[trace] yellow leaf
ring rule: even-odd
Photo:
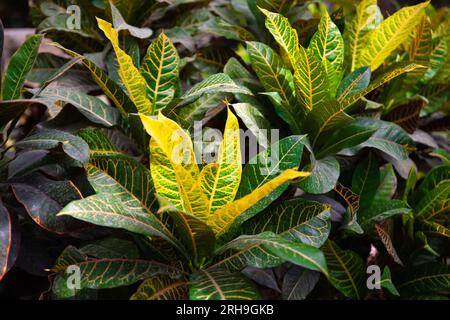
[[[211,163],[205,166],[200,174],[199,181],[201,187],[208,200],[208,213],[214,213],[216,210],[233,201],[239,187],[242,172],[241,159],[240,141],[238,120],[232,112],[228,108],[228,116],[225,128],[223,141],[219,147],[217,162]]]
[[[197,180],[199,175],[199,170],[196,161],[192,142],[189,135],[175,122],[160,113],[156,119],[140,114],[141,120],[147,132],[151,137],[150,148],[151,175],[154,183],[156,192],[174,204],[179,210],[193,214],[200,218],[204,218],[208,212],[207,204],[207,200],[201,189]]]
[[[425,7],[430,3],[427,1],[414,6],[406,7],[401,9],[381,23],[379,28],[372,30],[365,35],[366,40],[364,49],[360,52],[360,58],[357,64],[356,68],[368,65],[370,65],[372,71],[376,70],[393,51],[406,40],[411,33],[421,21],[422,16],[425,12]]]
[[[269,181],[249,194],[219,209],[208,218],[208,223],[213,229],[218,236],[226,232],[236,218],[281,185],[291,180],[301,177],[306,177],[311,174],[308,172],[304,172],[288,169],[273,179]]]
[[[131,57],[119,47],[118,34],[117,30],[114,29],[110,23],[99,18],[97,18],[98,25],[105,35],[110,41],[115,52],[119,66],[119,74],[121,79],[137,109],[141,114],[149,115],[153,113],[152,105],[146,94],[146,83],[144,77],[140,74],[138,69],[134,65]]]

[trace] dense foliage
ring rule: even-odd
[[[45,299],[293,299],[448,299],[450,291],[449,239],[450,181],[449,103],[450,27],[448,8],[435,9],[428,1],[403,8],[385,17],[375,0],[318,2],[314,1],[217,0],[128,0],[30,0],[31,16],[37,31],[13,54],[1,80],[0,125],[2,132],[0,167],[0,286],[10,286],[23,274],[48,278],[49,286],[28,294]],[[65,9],[75,2],[81,10],[79,29],[67,22],[75,17]],[[380,276],[374,287],[369,286],[369,265],[379,266]],[[78,286],[70,286],[74,270],[78,270]],[[222,132],[208,141],[212,129]],[[50,46],[53,53],[38,50]],[[254,144],[260,147],[252,154]]]

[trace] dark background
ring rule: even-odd
[[[0,17],[3,23],[6,28],[15,28],[32,27],[28,14],[28,0],[0,0]],[[378,3],[381,8],[383,13],[392,13],[396,11],[400,7],[416,4],[425,1],[423,0],[378,0]],[[431,3],[437,7],[445,5],[448,0],[432,0]]]

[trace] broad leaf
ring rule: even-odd
[[[286,53],[294,72],[294,76],[295,90],[298,95],[297,99],[307,111],[311,110],[315,107],[320,105],[329,99],[328,84],[325,69],[320,59],[316,57],[313,53],[308,51],[301,46],[299,42],[296,30],[290,24],[288,19],[279,14],[270,12],[264,9],[260,9],[266,17],[265,25],[282,48]]]
[[[66,132],[57,130],[41,130],[33,134],[16,143],[15,146],[22,149],[41,149],[50,150],[61,147],[65,154],[66,154],[73,159],[82,163],[86,163],[89,159],[89,149],[87,144],[80,138]]]
[[[377,5],[377,0],[363,0],[356,6],[356,14],[346,26],[344,36],[346,63],[351,71],[355,71],[359,62],[360,56],[368,40],[365,36],[370,30],[377,28],[383,18],[381,11]]]
[[[377,160],[373,153],[369,153],[369,155],[360,161],[354,170],[352,181],[352,191],[356,193],[360,196],[360,203],[362,208],[370,206],[373,199],[375,195],[377,188],[380,183],[380,176],[379,165]]]
[[[13,218],[7,209],[0,200],[0,282],[6,274],[14,264],[17,257],[17,242],[17,237],[16,230],[14,226]]]
[[[330,280],[334,287],[347,297],[357,299],[362,299],[364,296],[365,276],[366,278],[365,269],[365,264],[359,255],[350,250],[343,250],[336,245],[333,241],[328,240],[322,248],[326,259],[330,274]]]
[[[362,67],[355,70],[346,77],[342,81],[339,86],[336,93],[336,99],[340,102],[352,96],[361,92],[367,88],[370,82],[371,75],[371,71],[369,67]]]
[[[201,189],[197,179],[200,173],[196,160],[191,139],[188,134],[181,129],[178,124],[159,113],[158,120],[142,115],[140,116],[145,128],[151,137],[150,150],[151,172],[156,192],[163,197],[176,206],[180,211],[193,214],[202,219],[207,217],[209,212],[207,204],[207,198]]]
[[[200,187],[207,198],[207,213],[212,214],[225,205],[233,201],[238,190],[242,174],[239,124],[237,119],[232,112],[228,108],[228,113],[227,120],[224,132],[224,137],[219,147],[217,160],[204,166],[198,178]]]
[[[22,87],[27,75],[32,68],[37,56],[38,51],[43,35],[34,35],[29,37],[15,53],[11,58],[4,76],[4,79],[2,83],[2,87],[1,96],[3,100],[12,100],[20,98]]]
[[[391,200],[387,201],[381,201],[375,202],[369,207],[365,209],[360,211],[358,215],[358,221],[361,226],[364,230],[369,230],[375,223],[379,223],[391,217],[399,215],[405,215],[411,212],[411,210],[406,202],[399,200]]]
[[[321,60],[325,67],[325,70],[327,74],[331,92],[333,94],[336,90],[343,72],[344,52],[344,44],[342,36],[338,28],[331,19],[326,10],[323,10],[322,15],[317,32],[313,36],[307,50],[312,52]]]
[[[447,265],[436,263],[426,263],[418,266],[415,266],[401,273],[400,279],[396,282],[396,286],[402,296],[405,295],[411,295],[415,293],[419,294],[430,293],[435,293],[443,291],[448,291],[450,288],[450,267]]]
[[[105,35],[110,41],[115,52],[119,67],[119,75],[131,99],[134,103],[138,111],[144,114],[152,114],[154,111],[151,101],[147,98],[146,87],[146,83],[144,77],[140,74],[138,69],[135,66],[131,57],[119,47],[118,32],[113,28],[111,24],[101,19],[97,19],[100,28],[105,34]]]
[[[309,269],[321,272],[326,276],[328,276],[328,271],[324,256],[319,249],[303,243],[286,240],[282,237],[271,232],[266,232],[254,235],[243,235],[227,243],[217,250],[217,255],[231,249],[238,250],[244,250],[252,249],[257,246],[263,250],[268,252],[284,260]]]
[[[450,180],[445,180],[440,182],[436,187],[432,189],[422,198],[414,209],[414,216],[418,218],[426,220],[430,220],[438,217],[445,214],[450,208]]]
[[[377,129],[373,127],[360,124],[358,120],[356,120],[341,129],[336,130],[333,134],[328,140],[324,146],[322,146],[316,156],[320,159],[327,155],[333,155],[342,150],[348,148],[354,147],[367,140],[375,133]]]
[[[308,295],[314,288],[319,280],[320,276],[320,273],[315,271],[310,270],[300,267],[296,266],[292,266],[284,276],[282,287],[282,293],[283,299],[288,300],[304,300]]]
[[[331,228],[330,221],[330,206],[314,202],[305,200],[301,198],[297,198],[283,203],[261,214],[246,222],[243,226],[243,234],[257,234],[262,232],[269,231],[282,236],[286,239],[292,241],[298,241],[316,247],[321,247],[328,237]]]
[[[291,136],[282,139],[276,142],[267,149],[261,152],[248,161],[243,170],[241,182],[236,198],[239,199],[250,193],[255,189],[260,187],[265,183],[276,177],[277,173],[288,169],[298,167],[300,163],[303,151],[303,147],[305,142],[305,136]],[[284,184],[276,189],[267,197],[263,199],[255,206],[250,210],[256,213],[260,211],[277,198],[287,189],[288,185]]]
[[[175,47],[168,37],[163,33],[161,33],[156,40],[155,39],[149,47],[139,70],[142,75],[145,79],[147,83],[148,94],[148,98],[152,104],[152,108],[153,112],[164,108],[170,103],[174,96],[175,92],[175,83],[178,79],[179,65],[179,59],[177,51]]]
[[[366,36],[367,40],[361,52],[356,67],[370,65],[372,71],[376,70],[393,51],[406,40],[410,34],[420,22],[422,17],[425,12],[425,8],[430,3],[427,1],[417,5],[403,8],[399,10],[380,24],[379,28],[371,30]]]
[[[79,267],[80,275],[79,290],[87,288],[92,289],[103,289],[129,285],[146,278],[161,274],[173,276],[179,275],[180,271],[168,265],[153,261],[120,259],[92,259],[72,264],[72,266]],[[61,298],[68,298],[76,294],[76,291],[68,287],[70,272],[58,274],[53,284],[53,292]]]
[[[139,287],[135,293],[131,296],[130,300],[182,300],[187,299],[188,293],[188,282],[184,279],[173,279],[167,276],[160,275],[145,280]]]
[[[313,159],[311,165],[306,167],[305,170],[311,170],[311,175],[296,185],[300,188],[306,192],[314,194],[321,194],[326,193],[332,190],[336,184],[340,174],[340,167],[339,162],[335,159],[337,158],[329,156],[319,160]]]
[[[54,99],[58,101],[63,101],[72,105],[88,119],[93,122],[107,127],[111,127],[117,124],[119,116],[117,110],[107,105],[97,97],[91,96],[78,91],[62,88],[57,88],[53,89],[46,89],[40,93],[39,97]]]
[[[260,295],[256,286],[242,274],[236,273],[231,273],[224,269],[209,269],[200,271],[191,275],[190,278],[189,299],[194,300],[255,300],[260,298]]]
[[[299,122],[304,116],[304,110],[299,106],[297,102],[293,85],[293,77],[290,70],[284,64],[280,56],[268,46],[262,43],[256,42],[247,42],[247,50],[251,60],[252,67],[255,71],[264,88],[268,92],[275,92],[279,94],[280,99],[280,103],[274,106],[281,106],[276,110],[280,117],[289,124],[292,132],[296,134],[300,133]]]
[[[302,177],[306,177],[310,173],[289,169],[284,171],[274,178],[255,189],[249,194],[224,206],[216,211],[208,219],[208,223],[213,229],[217,235],[221,235],[226,232],[239,216],[256,204],[273,191],[288,181]],[[238,221],[241,223],[244,221]]]
[[[342,97],[342,100],[337,99],[341,104],[342,109],[346,110],[353,106],[357,101],[372,91],[389,81],[407,72],[420,68],[420,66],[414,63],[398,63],[389,68],[385,70],[379,75],[364,89],[352,95],[348,96]]]

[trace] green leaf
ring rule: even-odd
[[[327,155],[333,155],[340,151],[344,149],[353,147],[359,145],[367,140],[375,133],[377,129],[373,127],[361,125],[357,119],[346,126],[341,129],[336,130],[328,140],[324,146],[322,146],[316,156],[320,159]]]
[[[38,149],[51,150],[61,146],[65,154],[66,154],[73,159],[82,163],[86,163],[89,159],[89,149],[87,144],[80,138],[66,132],[57,130],[40,130],[40,131],[31,135],[16,143],[15,146],[22,149]]]
[[[322,15],[317,32],[313,36],[309,44],[308,51],[312,51],[323,63],[327,74],[331,92],[333,94],[336,90],[343,72],[344,52],[344,44],[342,36],[338,28],[331,19],[326,10],[322,10]]]
[[[18,99],[21,95],[21,89],[28,73],[32,68],[36,59],[38,51],[43,35],[33,35],[28,38],[14,54],[11,58],[7,69],[4,76],[1,96],[3,100],[11,100]]]
[[[155,41],[149,46],[146,54],[142,61],[139,71],[145,79],[147,83],[147,87],[148,97],[152,104],[153,111],[156,111],[164,108],[170,103],[174,96],[175,92],[175,83],[178,79],[179,67],[179,57],[176,48],[168,37],[162,32]]]
[[[206,33],[210,33],[216,36],[223,37],[227,39],[241,41],[249,41],[254,39],[253,34],[243,27],[239,26],[240,25],[231,24],[219,17],[213,17],[204,23],[199,26],[199,31]]]
[[[426,71],[422,80],[420,80],[424,83],[426,83],[430,80],[445,66],[447,57],[449,51],[449,47],[448,43],[446,39],[441,39],[438,43],[433,49],[429,57],[430,61],[429,63],[429,67]]]
[[[268,148],[250,159],[243,169],[240,186],[235,199],[241,199],[246,195],[259,188],[276,177],[279,173],[291,168],[295,168],[300,165],[303,149],[305,136],[291,136],[282,139],[276,142]],[[261,211],[282,194],[287,189],[288,185],[286,182],[274,190],[245,212],[242,216],[237,218],[236,223],[238,225]]]
[[[141,260],[121,259],[92,259],[72,264],[72,266],[79,267],[80,273],[79,290],[87,288],[90,289],[104,289],[130,285],[140,280],[162,274],[173,276],[179,275],[180,271],[173,267],[158,262]],[[53,291],[60,298],[68,298],[76,294],[77,292],[68,287],[70,272],[60,273],[56,278],[53,284]]]
[[[237,85],[227,74],[223,73],[219,73],[210,76],[199,83],[195,85],[180,98],[185,101],[184,103],[193,101],[200,96],[204,94],[220,92],[231,93],[236,93],[249,95],[253,95],[247,88]]]
[[[247,51],[250,56],[252,67],[255,71],[264,88],[268,92],[275,92],[279,94],[280,100],[279,104],[280,108],[276,109],[277,112],[282,119],[288,123],[293,133],[300,133],[299,120],[305,116],[304,109],[300,108],[297,102],[293,85],[293,77],[290,71],[284,64],[280,56],[268,46],[262,43],[256,42],[247,42]]]
[[[241,181],[242,169],[241,152],[239,126],[237,118],[228,108],[226,125],[224,131],[223,139],[220,144],[217,153],[217,160],[204,166],[198,178],[200,187],[207,199],[207,206],[208,214],[212,214],[216,211],[234,200]]]
[[[265,25],[276,40],[286,53],[291,65],[294,70],[294,78],[295,90],[298,95],[297,99],[307,111],[311,110],[329,100],[328,86],[325,69],[321,61],[312,53],[304,49],[299,43],[296,30],[290,24],[288,19],[279,14],[270,12],[264,9],[260,9],[266,17]]]
[[[89,120],[93,122],[107,127],[111,127],[117,124],[119,116],[119,114],[116,109],[112,108],[96,97],[85,94],[81,92],[69,89],[60,88],[50,89],[47,88],[39,94],[40,97],[49,98],[59,101],[63,101],[72,105]]]
[[[260,299],[260,295],[256,286],[242,274],[236,273],[231,273],[224,269],[217,268],[199,271],[190,276],[189,298],[192,300],[255,300]]]
[[[341,109],[346,110],[353,106],[357,101],[372,91],[389,81],[407,72],[420,68],[420,66],[414,63],[397,63],[388,68],[381,73],[364,89],[350,96],[346,97],[341,100],[337,100],[341,103]]]
[[[448,238],[450,238],[450,229],[438,223],[430,221],[419,221],[419,225],[421,230],[426,234],[430,234],[436,236],[440,236]]]
[[[402,296],[405,295],[410,295],[416,293],[420,294],[444,292],[450,290],[450,267],[446,265],[433,262],[434,263],[426,263],[408,269],[401,273],[398,281],[396,281],[396,286]]]
[[[253,105],[249,103],[233,103],[233,108],[237,115],[256,138],[258,143],[261,147],[265,148],[269,147],[269,141],[268,135],[272,127],[270,122],[260,110],[260,109]]]
[[[242,234],[257,234],[262,232],[269,231],[280,235],[284,238],[291,241],[298,241],[316,247],[321,247],[328,237],[331,228],[330,219],[330,206],[323,204],[298,198],[292,200],[286,201],[281,204],[258,215],[244,224]]]
[[[423,195],[425,194],[434,188],[442,181],[446,180],[450,180],[450,165],[442,165],[433,168],[429,171],[421,183],[419,189],[420,193]]]
[[[445,180],[440,182],[436,187],[432,189],[422,198],[414,209],[414,216],[421,219],[426,220],[430,220],[435,218],[446,213],[450,208],[450,180]]]
[[[356,69],[361,54],[368,40],[365,36],[368,32],[378,27],[383,18],[381,11],[377,5],[377,0],[363,0],[357,5],[355,16],[351,19],[350,23],[346,24],[344,35],[345,51],[346,63],[352,73]]]
[[[371,30],[368,34],[365,35],[367,41],[361,51],[356,67],[370,65],[372,71],[376,70],[395,49],[408,39],[408,37],[420,21],[425,12],[425,7],[427,7],[430,1],[426,1],[417,5],[403,8],[399,10],[380,24],[379,28]]]
[[[326,259],[330,274],[330,280],[333,286],[348,298],[361,299],[364,297],[365,275],[365,264],[360,256],[351,250],[343,250],[336,245],[332,240],[328,240],[322,248]]]
[[[389,200],[393,197],[396,191],[397,185],[397,178],[394,171],[392,164],[388,164],[383,168],[381,169],[380,174],[380,183],[374,195],[373,202],[377,202]]]
[[[133,102],[117,83],[112,80],[105,72],[92,61],[87,58],[56,43],[50,44],[62,50],[69,55],[73,57],[78,59],[83,65],[91,74],[92,78],[99,86],[108,98],[110,98],[122,115],[122,116],[126,118],[127,114],[137,112],[137,110]]]
[[[425,68],[416,69],[407,74],[404,81],[408,85],[412,85],[416,84],[420,80],[427,70],[430,64],[430,57],[432,49],[432,34],[431,25],[429,17],[425,15],[420,22],[416,27],[412,41],[409,48],[409,61],[414,62],[425,67]]]
[[[311,175],[302,181],[297,184],[299,188],[309,193],[318,194],[326,193],[332,190],[336,184],[340,174],[340,166],[338,161],[333,157],[327,157],[322,159],[318,160],[313,159],[311,166]],[[310,166],[306,166],[305,170],[309,170]]]
[[[396,296],[398,296],[400,295],[393,283],[391,278],[391,274],[390,270],[388,266],[385,266],[384,270],[383,271],[380,283],[382,287],[386,289],[390,293]]]
[[[364,125],[378,127],[378,130],[365,142],[359,145],[359,147],[369,147],[377,149],[384,152],[397,160],[404,160],[408,158],[408,152],[405,146],[413,145],[413,141],[403,129],[394,123],[378,120],[367,118],[360,118],[359,121]]]
[[[375,223],[379,223],[391,217],[399,215],[405,215],[411,212],[411,210],[406,202],[404,201],[394,199],[394,200],[385,201],[373,202],[370,207],[360,211],[358,214],[358,221],[362,228],[368,231]]]
[[[189,283],[183,279],[173,279],[167,276],[160,275],[145,280],[139,287],[135,293],[131,296],[130,300],[183,300],[187,299],[188,291],[188,287]]]
[[[369,85],[371,76],[371,71],[369,67],[362,67],[355,70],[344,78],[340,84],[337,90],[336,94],[336,98],[340,103],[347,98],[359,93],[366,89]]]
[[[315,108],[314,112],[310,112],[305,120],[306,124],[306,128],[313,147],[320,141],[319,138],[323,138],[324,133],[331,131],[346,125],[354,119],[352,117],[345,113],[344,109],[341,108],[339,103],[335,101],[330,101],[330,102],[321,104]]]
[[[380,176],[379,165],[377,160],[373,153],[369,153],[368,156],[363,158],[358,164],[354,170],[352,181],[352,191],[358,194],[360,197],[361,208],[364,209],[364,207],[370,206],[377,190],[377,188],[380,183]]]
[[[111,1],[110,3],[112,20],[113,24],[117,31],[127,30],[131,35],[137,38],[142,39],[148,38],[153,34],[152,30],[148,28],[141,28],[135,27],[127,23],[121,13]],[[124,12],[128,13],[128,17],[130,19],[129,14],[132,10],[128,7]],[[134,9],[136,8],[131,8]]]
[[[188,250],[195,264],[201,266],[205,258],[209,257],[212,253],[215,245],[215,235],[211,228],[205,223],[194,216],[193,215],[181,212],[174,207],[167,209],[160,208],[160,212],[165,211],[172,218],[177,229],[183,244]]]
[[[231,249],[242,251],[248,251],[249,249],[253,249],[257,246],[264,251],[267,251],[271,254],[284,260],[309,269],[322,272],[326,276],[328,276],[328,271],[324,256],[319,249],[303,243],[286,240],[282,237],[271,232],[265,232],[255,235],[242,235],[235,239],[227,243],[216,251],[216,254],[220,254]]]
[[[139,259],[139,251],[137,247],[133,242],[126,240],[118,238],[105,238],[88,244],[80,248],[79,250],[88,256],[96,258],[112,258],[135,259]]]

